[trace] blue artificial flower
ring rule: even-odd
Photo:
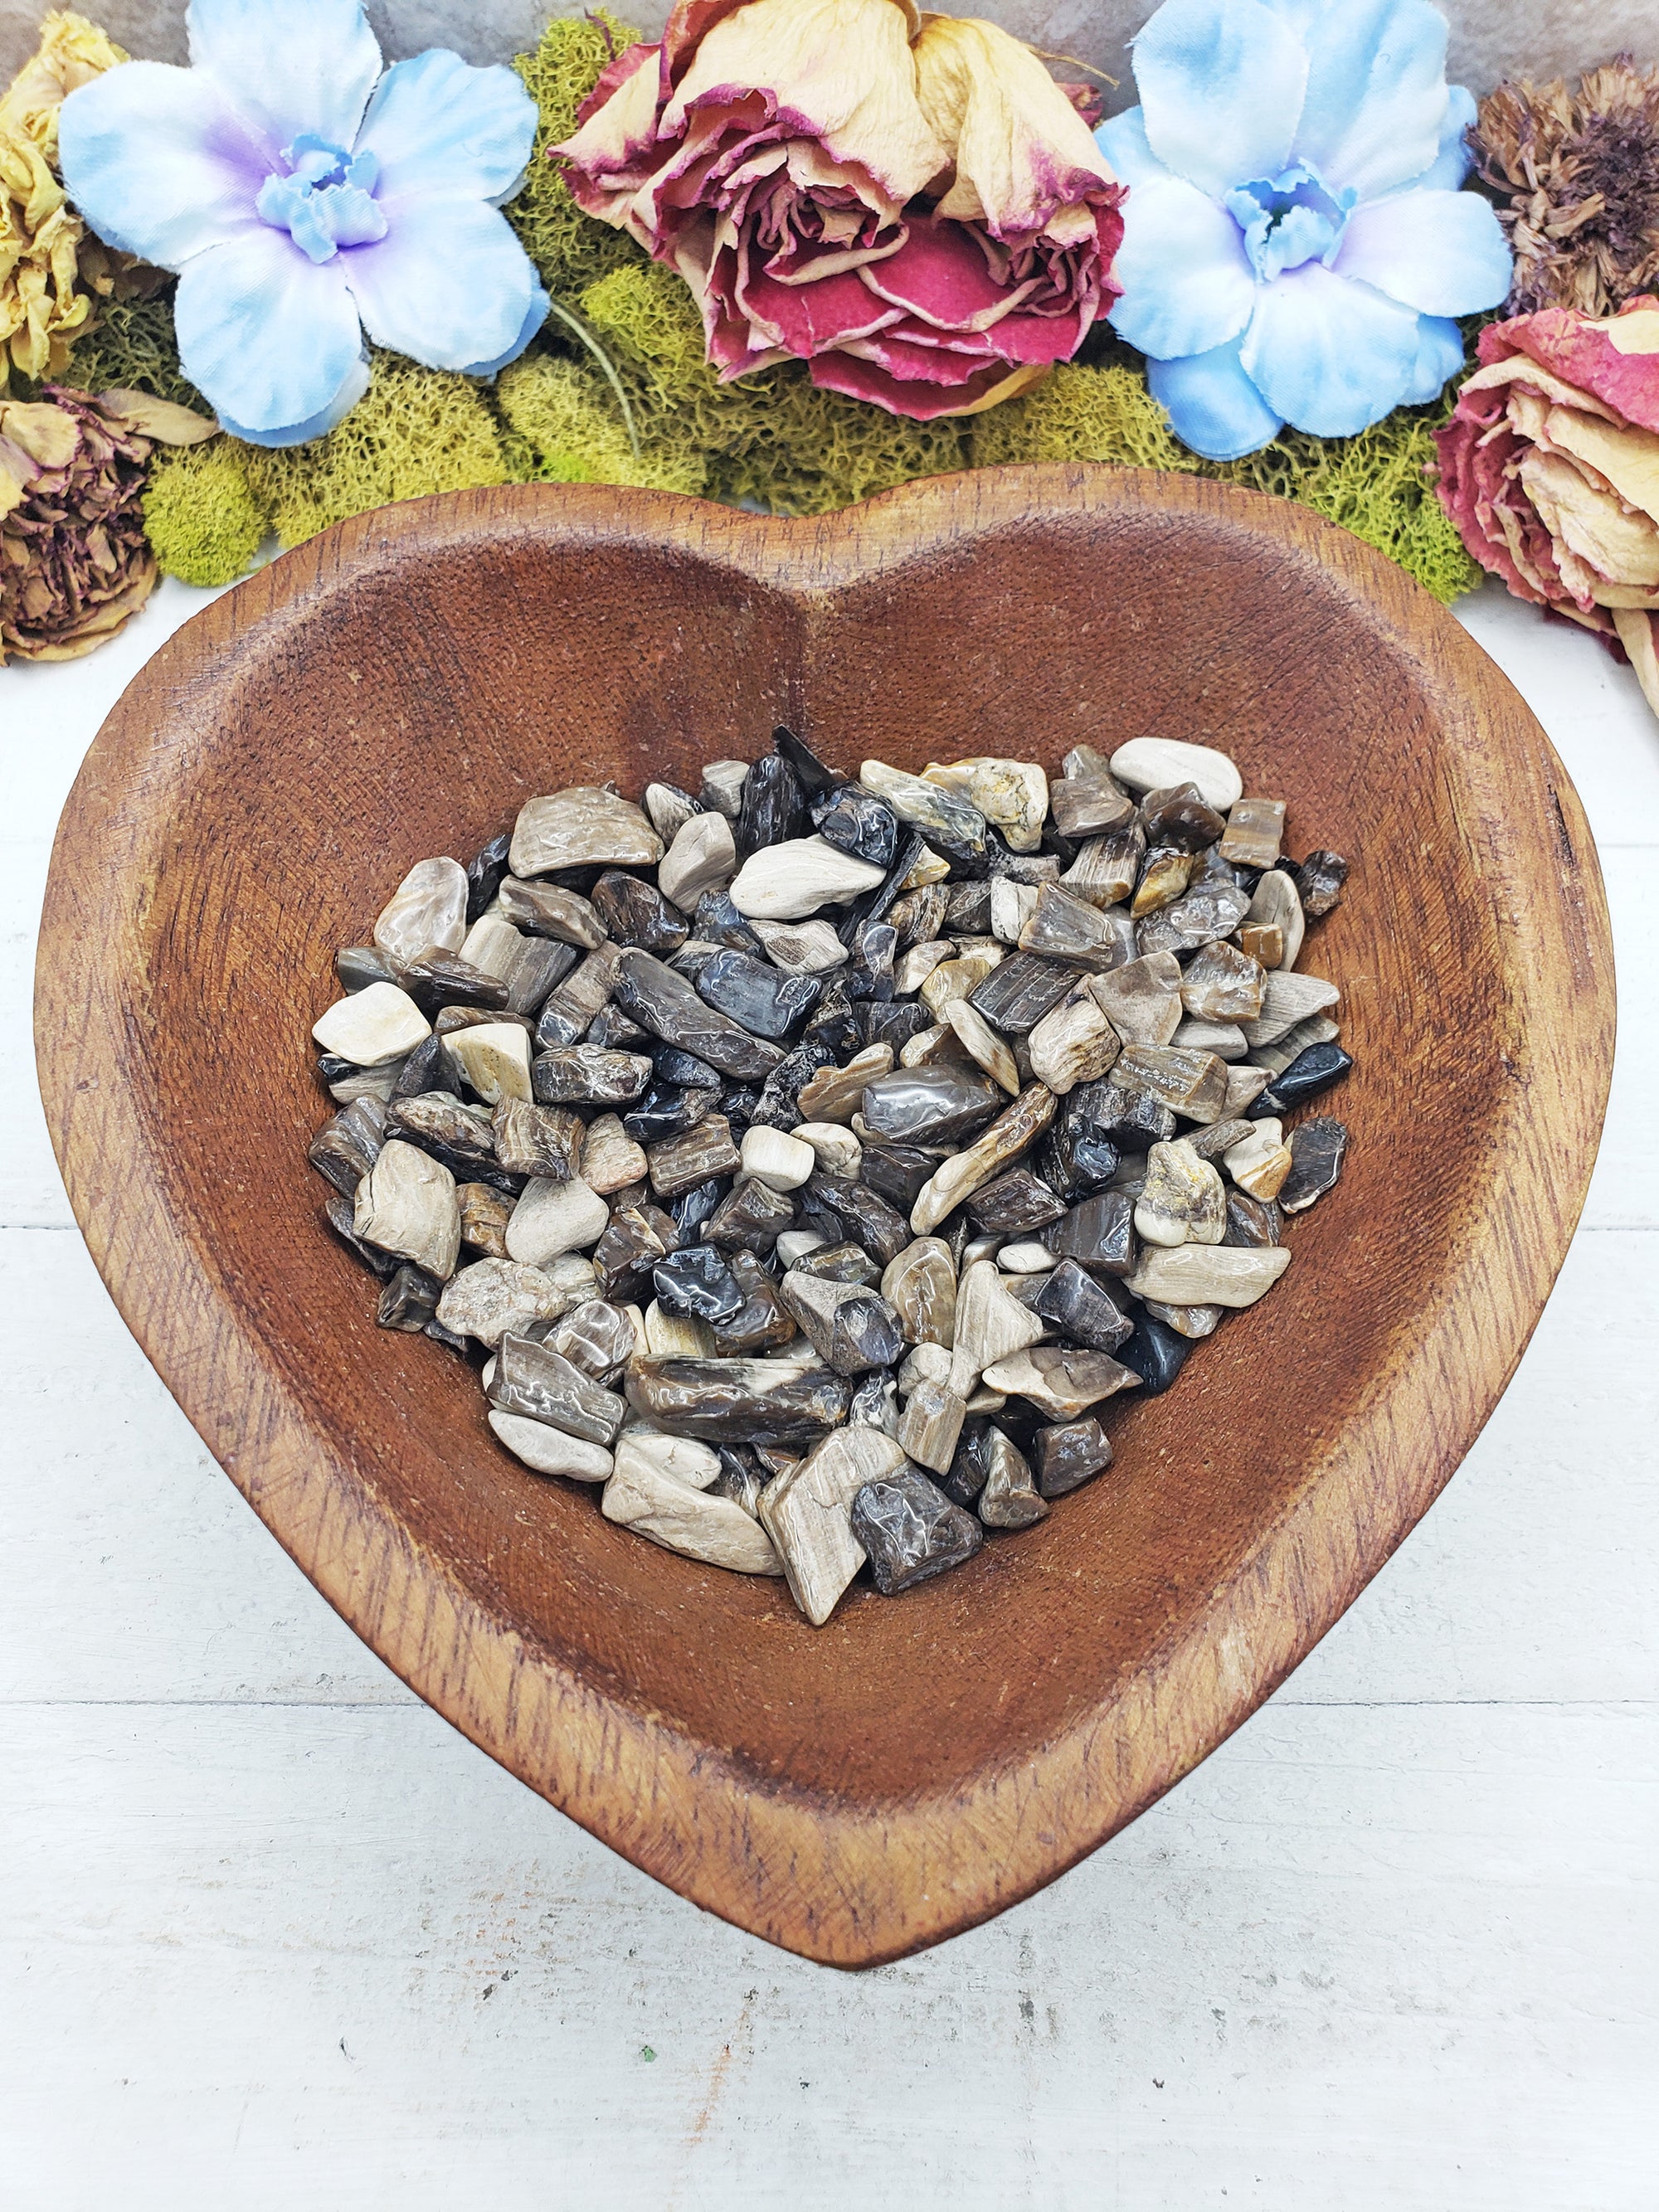
[[[449,51],[433,50],[386,70],[359,0],[192,0],[187,15],[192,67],[127,63],[72,92],[60,111],[60,157],[67,191],[93,229],[111,245],[180,275],[173,312],[183,368],[236,438],[263,446],[295,445],[332,429],[368,388],[363,336],[434,368],[484,376],[520,356],[547,315],[548,300],[499,206],[516,191],[532,150],[538,111],[520,80],[507,68],[471,69]]]
[[[1185,444],[1210,459],[1233,459],[1264,446],[1286,422],[1322,437],[1352,436],[1401,405],[1433,400],[1465,357],[1455,319],[1498,305],[1511,284],[1510,254],[1492,207],[1461,188],[1471,162],[1463,137],[1476,112],[1469,93],[1445,83],[1446,21],[1425,0],[1165,0],[1133,42],[1139,106],[1104,123],[1097,139],[1128,191],[1115,274],[1125,290],[1109,317],[1118,333],[1149,356],[1149,386]]]

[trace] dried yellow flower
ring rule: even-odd
[[[0,100],[0,394],[6,392],[12,371],[34,381],[63,374],[74,341],[94,327],[96,300],[125,285],[136,264],[88,234],[79,216],[67,205],[56,168],[58,110],[68,93],[129,58],[100,29],[76,14],[54,11],[44,19],[40,47]]]

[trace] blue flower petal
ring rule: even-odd
[[[1167,177],[1133,186],[1122,207],[1126,231],[1114,262],[1114,273],[1125,289],[1109,316],[1118,334],[1147,355],[1162,359],[1207,352],[1243,332],[1254,308],[1256,285],[1238,224],[1228,212],[1182,179]]]
[[[1275,175],[1289,161],[1308,77],[1307,53],[1292,27],[1259,0],[1165,0],[1133,41],[1134,73],[1142,100],[1146,140],[1157,159],[1213,198],[1249,179]]]
[[[186,19],[192,64],[211,75],[242,111],[266,130],[278,151],[307,133],[340,149],[349,149],[382,65],[380,49],[358,0],[191,0]]]
[[[1176,434],[1194,452],[1213,460],[1235,460],[1267,443],[1282,427],[1282,417],[1271,409],[1241,366],[1239,343],[1236,340],[1206,353],[1170,361],[1148,362],[1149,390],[1167,412]]]
[[[1463,86],[1448,87],[1448,109],[1435,161],[1422,175],[1409,180],[1408,188],[1456,191],[1464,184],[1474,162],[1466,134],[1477,120],[1477,107],[1473,94]]]
[[[480,378],[493,377],[495,374],[519,358],[526,350],[547,318],[551,305],[547,294],[538,283],[534,288],[531,303],[517,336],[507,351],[491,359],[468,365],[462,373],[469,376]]]
[[[1412,190],[1354,210],[1332,266],[1339,275],[1358,279],[1420,313],[1442,317],[1466,316],[1497,306],[1508,295],[1512,276],[1511,254],[1492,207],[1484,199],[1467,191]]]
[[[216,83],[191,71],[149,62],[133,62],[111,70],[70,94],[59,113],[59,150],[62,172],[70,198],[100,239],[155,265],[177,270],[194,254],[259,224],[254,201],[270,165],[272,151],[236,117]]]
[[[1466,359],[1466,346],[1462,331],[1455,320],[1424,315],[1418,323],[1418,353],[1410,383],[1401,395],[1401,405],[1423,405],[1438,398],[1447,382],[1462,371]]]
[[[1312,263],[1260,289],[1255,312],[1240,347],[1241,365],[1268,403],[1297,428],[1322,437],[1352,436],[1383,417],[1400,404],[1418,372],[1419,319],[1415,312],[1370,289]]]
[[[1132,188],[1166,178],[1172,173],[1152,153],[1146,138],[1143,108],[1136,106],[1108,118],[1095,131],[1095,141],[1107,159],[1119,181]]]
[[[383,241],[343,252],[339,259],[371,339],[434,368],[461,371],[479,362],[508,357],[523,327],[538,283],[532,265],[504,216],[477,199],[432,198],[422,191],[400,201],[380,198],[392,227]]]
[[[382,198],[424,191],[447,197],[471,196],[497,205],[518,188],[532,149],[538,113],[521,80],[507,67],[471,68],[453,52],[434,48],[390,69],[373,97],[356,142],[379,159]]]
[[[184,370],[222,418],[246,427],[237,434],[260,442],[262,433],[290,431],[326,411],[339,393],[362,350],[357,312],[346,283],[346,253],[314,264],[284,232],[258,225],[191,258],[180,278],[174,302],[175,327]]]
[[[1354,190],[1362,200],[1380,196],[1422,175],[1440,154],[1449,106],[1444,70],[1448,31],[1446,21],[1426,0],[1344,0],[1322,15],[1309,36],[1310,74],[1297,143],[1298,155],[1318,169],[1328,185]]]
[[[269,449],[298,446],[323,436],[336,427],[366,393],[370,384],[370,368],[366,354],[360,352],[342,385],[325,407],[305,421],[271,431],[245,427],[222,415],[219,418],[222,428],[240,441]]]

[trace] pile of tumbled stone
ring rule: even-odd
[[[342,996],[314,1024],[321,1079],[340,1109],[308,1154],[335,1189],[326,1220],[383,1283],[377,1319],[480,1359],[490,1429],[537,1474],[599,1485],[605,1516],[696,1561],[786,1578],[803,1613],[822,1626],[866,1562],[888,1595],[966,1561],[992,1532],[1026,1528],[1113,1459],[1101,1408],[1123,1391],[1168,1389],[1195,1344],[1272,1288],[1290,1262],[1282,1228],[1336,1183],[1347,1139],[1337,1120],[1284,1118],[1348,1073],[1334,1018],[1338,987],[1299,968],[1306,925],[1337,903],[1348,870],[1334,853],[1283,859],[1284,804],[1246,795],[1234,763],[1213,749],[1153,738],[1067,753],[1057,781],[1032,763],[974,757],[911,775],[871,759],[852,781],[783,729],[763,759],[711,765],[698,794],[653,783],[640,805],[590,786],[532,799],[470,866],[432,858],[410,870],[362,945],[337,955]]]

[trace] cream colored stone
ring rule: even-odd
[[[654,866],[664,858],[664,844],[640,808],[611,792],[592,787],[574,787],[553,794],[532,799],[520,810],[511,842],[510,868],[515,877],[532,877],[569,867],[594,865],[634,867]]]
[[[460,1245],[460,1215],[453,1174],[419,1147],[394,1138],[386,1142],[371,1168],[356,1185],[352,1231],[363,1241],[412,1263],[442,1281],[454,1273]]]
[[[811,1149],[817,1168],[826,1174],[848,1181],[857,1181],[862,1164],[862,1144],[850,1127],[833,1122],[804,1121],[788,1134]]]
[[[510,1258],[538,1267],[562,1255],[588,1249],[597,1241],[609,1222],[609,1209],[605,1200],[579,1177],[559,1182],[549,1178],[534,1178],[527,1184],[514,1209],[505,1238]]]
[[[791,974],[823,974],[846,963],[850,955],[831,924],[821,919],[795,924],[775,921],[752,917],[750,925],[774,964]]]
[[[1137,1296],[1172,1304],[1213,1304],[1237,1309],[1250,1307],[1275,1284],[1291,1262],[1290,1250],[1277,1247],[1248,1248],[1188,1243],[1175,1250],[1146,1249],[1134,1273],[1127,1278],[1127,1288]]]
[[[539,1420],[491,1407],[488,1412],[489,1424],[499,1440],[521,1461],[538,1473],[589,1482],[604,1482],[612,1474],[612,1453],[602,1445],[577,1437]]]
[[[433,948],[458,952],[465,937],[469,883],[464,867],[452,858],[435,858],[419,862],[409,871],[375,921],[372,941],[395,965],[406,966]]]
[[[930,763],[923,777],[968,799],[1001,832],[1012,852],[1027,853],[1037,851],[1048,808],[1048,778],[1041,765],[995,757],[973,757],[946,764]]]
[[[1062,1001],[1031,1029],[1027,1038],[1032,1074],[1058,1096],[1065,1096],[1078,1085],[1096,1080],[1108,1073],[1122,1048],[1118,1032],[1092,994],[1085,992]]]
[[[596,1193],[605,1196],[646,1179],[649,1167],[643,1148],[626,1133],[618,1115],[606,1114],[597,1116],[587,1128],[580,1159],[581,1179]]]
[[[777,1549],[795,1602],[814,1627],[824,1625],[866,1557],[852,1533],[850,1511],[853,1498],[866,1483],[897,1472],[906,1462],[906,1455],[894,1439],[873,1425],[853,1425],[836,1430],[769,1484],[759,1500],[760,1522]]]
[[[738,860],[732,824],[723,813],[709,811],[691,817],[681,826],[658,870],[658,885],[664,896],[690,914],[703,895],[722,889],[737,872]]]
[[[669,1314],[653,1299],[644,1310],[645,1355],[653,1358],[703,1358],[714,1357],[714,1333],[708,1324],[692,1316]]]
[[[1110,773],[1136,795],[1192,781],[1206,805],[1224,816],[1243,794],[1243,778],[1231,758],[1214,748],[1161,738],[1150,737],[1133,739],[1120,746],[1110,755]]]
[[[757,1123],[745,1131],[739,1152],[744,1173],[781,1194],[793,1190],[805,1183],[817,1165],[815,1148],[793,1133]]]
[[[520,1334],[534,1323],[556,1320],[576,1303],[547,1272],[506,1260],[490,1258],[477,1261],[457,1272],[447,1284],[436,1311],[441,1326],[493,1347],[507,1334]]]
[[[1045,1331],[1043,1322],[1009,1291],[994,1259],[975,1261],[964,1267],[957,1288],[950,1388],[959,1398],[969,1399],[986,1369],[1000,1359],[1038,1341]]]
[[[1018,1097],[1022,1085],[1019,1067],[1012,1050],[980,1013],[964,998],[950,1000],[945,1009],[945,1022],[956,1036],[967,1054],[1012,1097]]]
[[[763,847],[748,858],[730,886],[729,896],[739,912],[747,917],[787,921],[812,917],[823,904],[846,904],[883,881],[884,871],[815,836]]]
[[[477,1024],[450,1032],[445,1046],[479,1097],[492,1105],[506,1099],[532,1102],[530,1039],[526,1031],[514,1023]]]
[[[687,1486],[639,1451],[629,1451],[625,1437],[617,1450],[616,1468],[604,1491],[600,1507],[606,1518],[684,1557],[743,1574],[779,1575],[783,1568],[772,1542],[758,1522],[732,1500]]]
[[[392,982],[375,982],[335,1002],[313,1025],[312,1036],[323,1050],[369,1070],[403,1058],[431,1034],[430,1025],[410,995]]]

